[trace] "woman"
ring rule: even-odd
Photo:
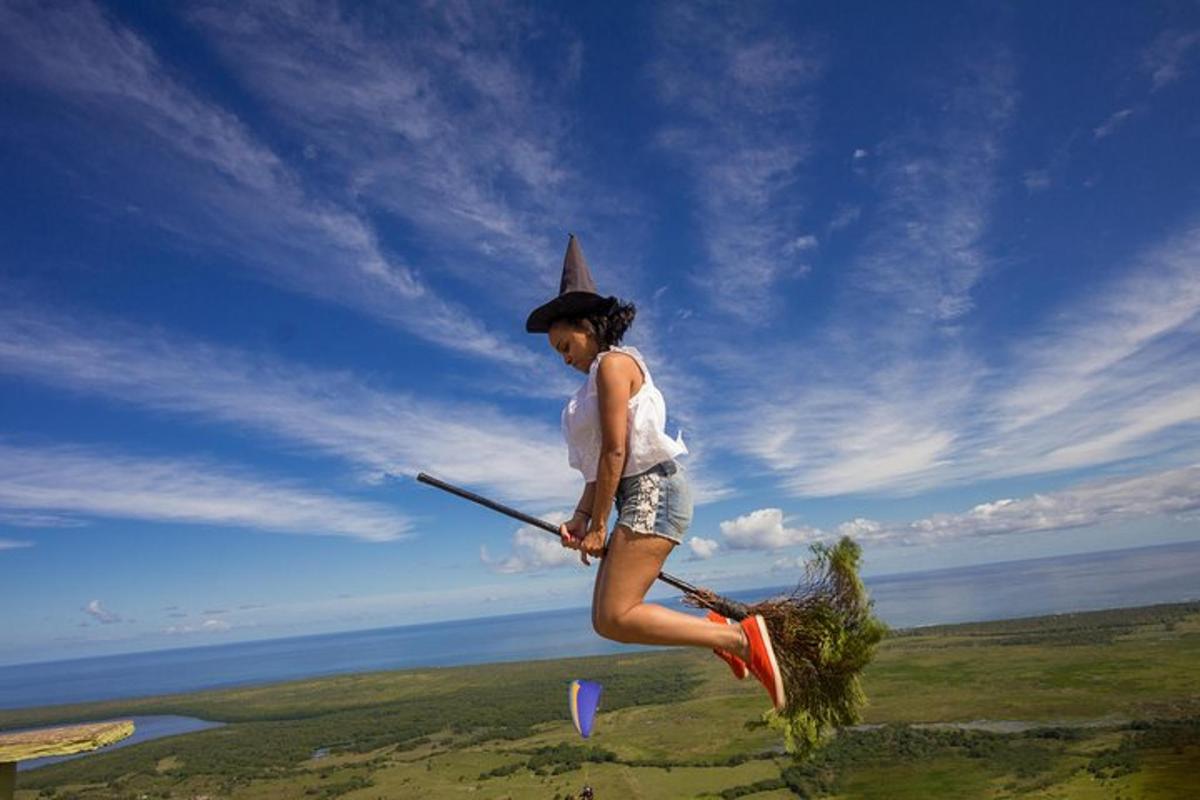
[[[766,625],[757,614],[735,625],[711,610],[707,620],[643,601],[666,559],[684,537],[693,513],[687,474],[675,458],[687,452],[682,442],[665,434],[666,405],[637,349],[619,345],[636,312],[634,305],[599,295],[576,238],[570,235],[558,297],[532,311],[525,326],[530,333],[546,333],[551,347],[572,367],[588,377],[563,410],[562,422],[571,466],[581,471],[586,483],[571,520],[559,527],[563,546],[578,550],[585,565],[591,557],[602,558],[594,589],[591,619],[598,635],[624,643],[707,647],[728,663],[738,679],[751,672],[761,681],[778,710],[786,704],[783,684]],[[607,524],[615,505],[617,519],[610,536]]]

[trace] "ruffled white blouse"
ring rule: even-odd
[[[643,386],[628,401],[627,426],[627,458],[622,477],[639,474],[662,462],[687,453],[681,432],[674,440],[665,434],[666,412],[665,400],[655,385],[642,356],[635,347],[612,347],[609,351],[600,352],[591,364],[586,381],[567,402],[562,413],[562,429],[568,448],[569,465],[580,471],[586,482],[596,481],[602,440],[597,388],[597,373],[601,360],[610,353],[619,352],[631,356],[637,363],[644,377]]]

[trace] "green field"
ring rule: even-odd
[[[17,798],[346,798],[564,798],[589,782],[599,798],[788,797],[867,798],[1191,798],[1200,796],[1200,604],[1192,603],[903,631],[888,637],[864,679],[870,701],[862,727],[842,732],[805,763],[783,755],[777,736],[759,723],[766,696],[752,681],[738,684],[711,654],[679,649],[591,658],[363,674],[158,698],[0,712],[0,729],[141,714],[178,714],[228,722],[225,727],[141,744],[19,774]],[[597,680],[605,686],[604,704],[590,741],[574,734],[566,704],[566,685],[576,676]]]

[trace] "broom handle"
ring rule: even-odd
[[[417,475],[417,480],[494,510],[541,529],[556,536],[560,535],[558,526],[514,509],[464,489],[445,482],[422,472]],[[659,572],[658,579],[689,595],[699,594],[701,590],[686,582],[664,572]]]

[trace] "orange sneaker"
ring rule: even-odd
[[[739,657],[725,650],[714,648],[712,652],[728,664],[735,678],[739,680],[745,679],[750,672],[745,662]],[[718,624],[729,624],[728,619],[713,610],[707,611],[707,619]]]
[[[740,623],[748,639],[750,655],[748,662],[748,668],[768,691],[776,711],[782,710],[786,704],[784,684],[766,623],[762,616],[757,614],[746,618]]]

